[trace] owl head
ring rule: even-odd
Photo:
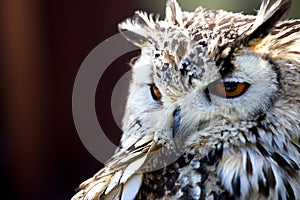
[[[256,142],[257,137],[253,137],[253,127],[275,124],[280,129],[289,126],[285,131],[291,138],[299,129],[299,120],[296,116],[299,111],[299,70],[300,52],[298,47],[300,40],[300,21],[282,21],[292,2],[288,0],[273,1],[269,0],[263,2],[256,16],[228,12],[220,10],[215,11],[198,8],[193,12],[183,12],[175,0],[168,0],[166,10],[166,18],[162,20],[142,12],[136,12],[134,17],[120,24],[119,29],[129,41],[141,48],[141,56],[132,63],[133,73],[123,126],[124,132],[137,123],[155,133],[163,134],[168,138],[182,136],[180,140],[184,145],[190,145],[200,141],[204,145],[233,140],[233,144],[238,145],[246,141]],[[128,135],[124,134],[122,141],[127,139]],[[226,137],[219,134],[228,133]]]

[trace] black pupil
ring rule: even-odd
[[[237,83],[233,82],[225,82],[224,85],[225,91],[228,92],[234,92],[237,88]]]

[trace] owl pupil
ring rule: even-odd
[[[224,85],[225,91],[228,92],[234,92],[237,88],[237,83],[233,82],[225,82]]]

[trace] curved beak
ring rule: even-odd
[[[180,107],[177,107],[173,113],[173,128],[172,130],[173,138],[176,136],[180,126],[181,118],[181,111]]]

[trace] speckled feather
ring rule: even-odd
[[[300,20],[283,20],[291,4],[291,0],[264,0],[256,16],[228,12],[221,10],[206,10],[200,7],[193,12],[183,12],[175,0],[168,0],[166,10],[166,17],[163,21],[141,12],[136,12],[134,16],[119,25],[120,30],[129,41],[141,48],[141,55],[132,65],[133,71],[131,84],[123,121],[123,133],[119,148],[114,155],[97,174],[80,185],[79,191],[71,200],[120,199],[124,200],[137,199],[266,199],[274,200],[287,199],[300,199],[300,117],[300,67]],[[228,84],[229,92],[239,84],[245,86],[244,92],[229,98],[218,93],[217,84],[221,81]],[[152,98],[158,91],[160,96]],[[154,84],[156,92],[152,92]]]

